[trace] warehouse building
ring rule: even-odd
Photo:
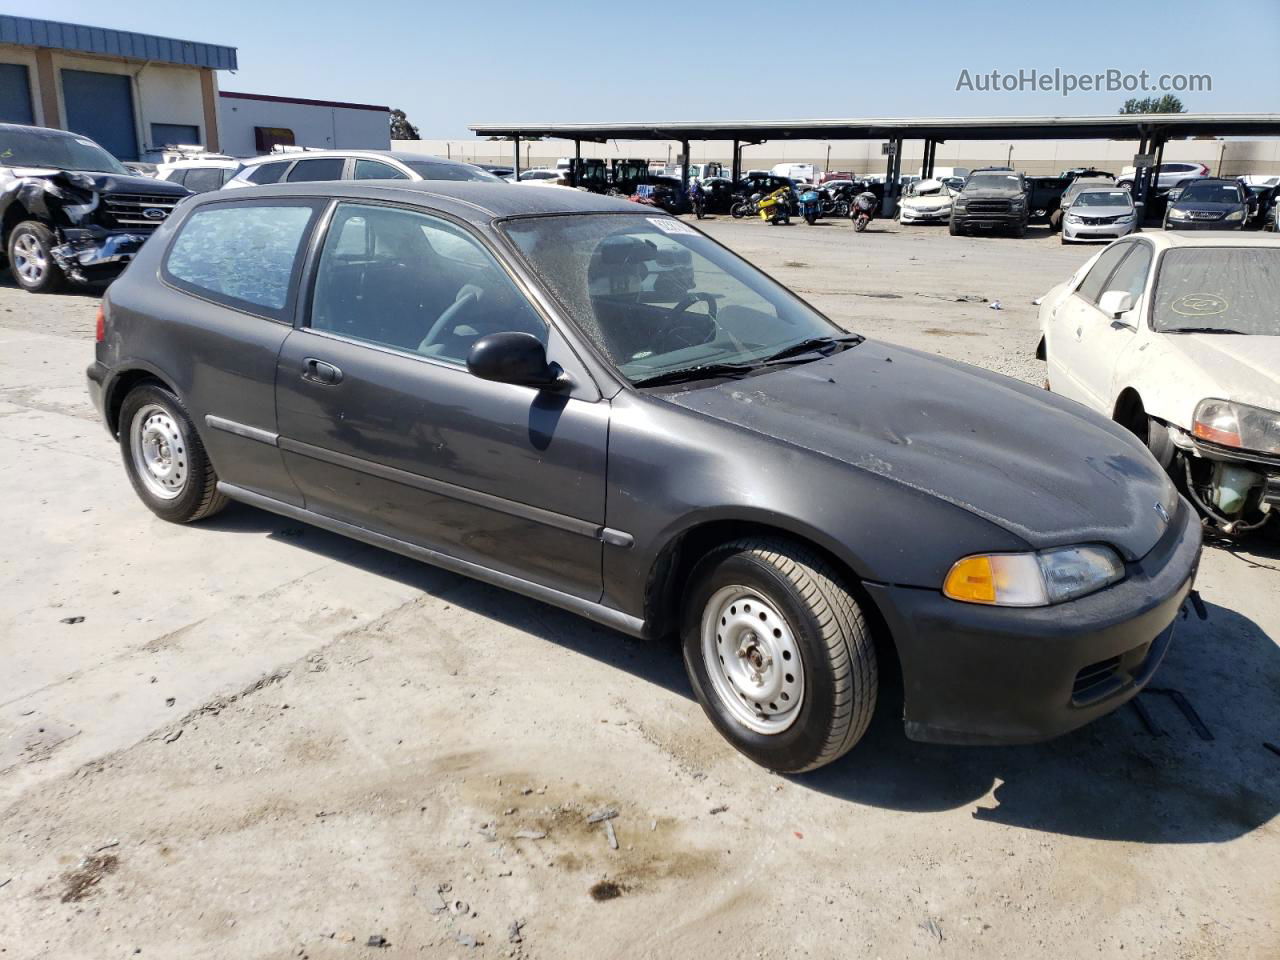
[[[184,144],[245,158],[267,153],[275,146],[386,149],[390,141],[390,109],[384,106],[219,91],[218,72],[238,69],[236,48],[74,24],[0,14],[0,121],[66,129],[90,137],[123,161],[158,161],[165,146]]]
[[[212,151],[220,148],[217,71],[237,69],[236,48],[94,27],[0,14],[0,122],[24,123],[71,130],[92,138],[122,160],[146,160],[168,143],[202,144]]]
[[[390,145],[390,107],[376,105],[284,97],[226,91],[221,93],[219,115],[222,134],[222,152],[242,157],[259,155],[270,152],[274,146],[300,146],[333,149],[337,148],[388,149]]]

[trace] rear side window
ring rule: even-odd
[[[342,179],[343,170],[345,165],[345,159],[341,157],[325,157],[298,161],[290,171],[287,177],[287,182],[302,182],[333,181]]]
[[[407,175],[391,165],[380,161],[368,159],[357,159],[355,162],[354,179],[358,180],[371,179],[408,179]]]
[[[204,168],[187,168],[184,185],[193,192],[200,193],[220,189],[224,181],[221,168],[208,167]]]
[[[288,319],[301,248],[319,203],[278,200],[269,204],[247,203],[209,205],[198,209],[184,222],[170,248],[164,266],[164,277],[180,289],[243,311],[281,320]]]
[[[244,179],[256,184],[267,184],[279,182],[289,162],[284,161],[259,164],[248,172]]]

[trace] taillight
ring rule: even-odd
[[[99,303],[96,316],[96,327],[95,336],[98,343],[104,342],[105,338],[105,315],[103,306]]]

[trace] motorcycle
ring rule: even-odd
[[[758,205],[762,197],[758,192],[749,196],[743,195],[736,195],[730,207],[730,215],[735,219],[739,219],[756,216],[758,212]]]
[[[856,197],[850,207],[850,216],[854,223],[855,232],[862,232],[873,218],[877,200],[874,194],[868,191],[860,194]]]
[[[812,186],[808,186],[803,188],[799,195],[798,211],[808,225],[813,225],[823,212],[822,192]]]
[[[759,200],[757,207],[760,218],[774,225],[781,223],[789,225],[790,217],[791,189],[787,187],[783,187],[776,190]]]
[[[704,191],[698,181],[695,180],[690,182],[688,189],[688,197],[696,219],[701,220],[705,218],[706,197]]]

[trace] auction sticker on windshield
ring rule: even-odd
[[[1171,309],[1176,313],[1183,316],[1210,316],[1220,314],[1227,310],[1228,304],[1225,299],[1211,294],[1189,294],[1180,297],[1171,304]]]
[[[674,218],[647,218],[649,222],[663,232],[670,235],[692,235],[696,236],[697,232],[687,225],[675,219]]]

